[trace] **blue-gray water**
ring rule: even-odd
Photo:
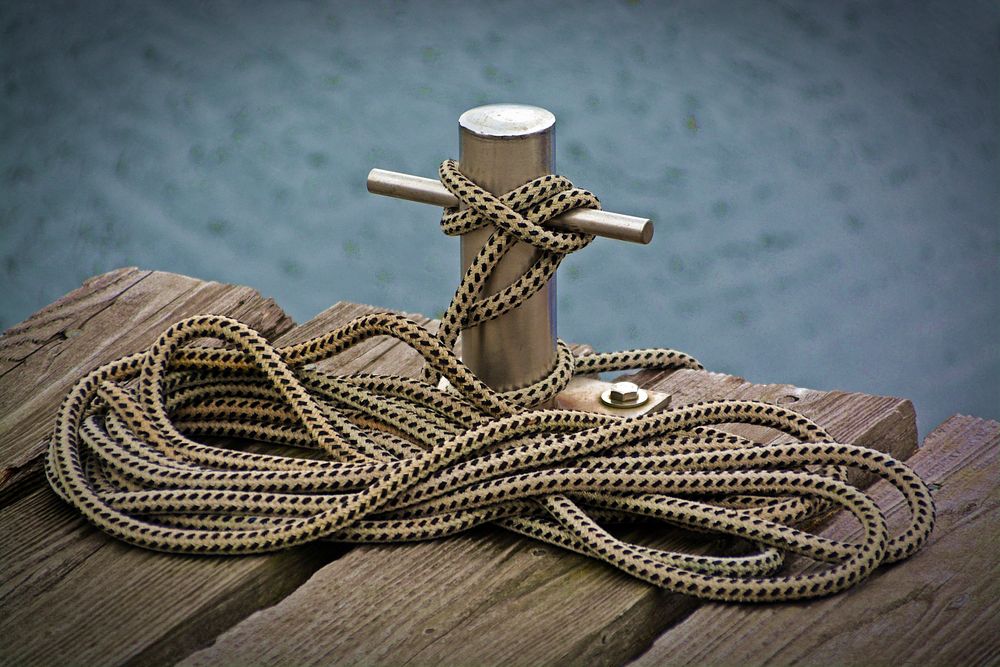
[[[757,380],[900,395],[914,399],[923,433],[955,411],[1000,418],[1000,11],[993,2],[610,2],[596,3],[468,2],[32,2],[0,1],[0,328],[11,325],[96,273],[131,264],[255,286],[302,322],[337,299],[438,314],[445,308],[458,276],[458,241],[439,235],[434,209],[366,194],[363,177],[374,166],[433,176],[441,159],[457,155],[457,115],[482,102],[513,101],[546,106],[558,115],[558,171],[598,193],[609,210],[652,216],[658,223],[655,242],[645,248],[601,239],[565,262],[560,274],[560,335],[605,349],[666,344],[692,352],[708,366]]]

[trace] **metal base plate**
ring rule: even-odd
[[[668,408],[672,396],[666,393],[649,390],[645,390],[648,394],[648,400],[640,405],[632,407],[613,407],[604,403],[601,399],[602,394],[607,391],[614,383],[586,377],[574,377],[565,389],[555,397],[555,406],[560,409],[576,410],[627,417],[634,417]]]
[[[600,397],[614,384],[590,377],[578,376],[571,380],[563,391],[556,395],[553,407],[558,409],[575,410],[627,417],[634,417],[668,408],[671,401],[671,394],[650,390],[644,390],[648,395],[648,399],[641,405],[633,407],[613,407],[604,403]],[[440,378],[438,389],[446,390],[450,388],[450,382],[445,378]]]

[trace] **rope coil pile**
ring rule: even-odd
[[[754,601],[801,599],[839,592],[865,578],[880,564],[904,559],[926,542],[935,518],[928,486],[904,464],[877,450],[835,442],[820,425],[782,406],[743,400],[708,401],[636,418],[536,408],[558,393],[574,374],[641,368],[702,368],[693,358],[674,350],[657,349],[576,356],[560,341],[557,365],[539,384],[499,394],[478,380],[451,351],[461,330],[513,309],[543,286],[565,255],[586,246],[593,237],[547,230],[542,223],[571,208],[600,206],[594,195],[550,174],[496,198],[467,179],[452,160],[441,164],[441,180],[466,206],[444,211],[442,229],[456,235],[490,223],[498,228],[467,271],[436,335],[393,312],[364,315],[322,336],[279,349],[236,319],[212,315],[193,317],[170,326],[149,349],[102,366],[81,378],[60,405],[45,468],[53,490],[106,533],[144,548],[182,553],[243,554],[273,551],[320,539],[354,542],[397,542],[438,538],[489,523],[602,560],[635,577],[673,591],[717,600]],[[314,364],[378,335],[394,337],[417,351],[426,362],[422,379],[366,374],[339,376],[319,370]],[[746,553],[706,556],[663,550],[623,541],[606,527],[627,522],[662,530],[663,524],[740,539]],[[884,515],[869,497],[846,482],[845,465],[880,475],[903,493],[912,517],[901,533],[890,536]],[[482,288],[494,266],[517,240],[540,248],[542,257],[523,277],[499,293],[482,299]],[[864,533],[858,543],[834,541],[809,532],[802,526],[838,507],[853,513]],[[724,424],[755,424],[778,430],[795,441],[764,446],[718,429]],[[207,436],[240,437],[284,447],[283,454],[264,454],[195,440]],[[780,571],[787,555],[800,555],[829,565],[818,572],[788,576]],[[224,342],[221,348],[188,345],[206,336]],[[449,379],[451,390],[437,388],[440,377]]]

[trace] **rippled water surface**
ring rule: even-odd
[[[436,315],[446,306],[458,276],[458,241],[439,235],[434,209],[367,195],[363,178],[373,165],[432,176],[440,159],[457,155],[457,116],[469,106],[510,100],[547,107],[558,115],[558,171],[600,194],[607,209],[655,217],[656,240],[646,248],[601,239],[566,261],[560,273],[560,334],[602,349],[666,344],[692,352],[710,367],[760,381],[886,393],[914,398],[923,433],[955,411],[1000,418],[1000,10],[988,2],[576,3],[92,2],[0,3],[0,327],[10,326],[94,274],[128,264],[253,285],[302,322],[335,300],[357,301]]]

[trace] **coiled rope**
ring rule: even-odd
[[[79,379],[60,406],[47,459],[46,472],[53,490],[109,535],[148,549],[185,553],[244,554],[277,550],[319,539],[353,542],[396,542],[438,538],[489,523],[605,561],[635,577],[670,590],[711,599],[742,601],[787,600],[836,593],[863,579],[880,564],[905,558],[924,544],[935,515],[929,489],[906,465],[879,451],[834,441],[819,425],[792,410],[758,401],[712,400],[632,419],[566,410],[530,409],[555,395],[574,374],[640,368],[702,368],[691,356],[661,348],[575,357],[561,341],[555,370],[535,386],[500,394],[481,383],[451,351],[460,330],[513,309],[542,286],[566,254],[587,245],[592,237],[546,230],[544,221],[570,208],[600,206],[594,196],[556,175],[544,176],[497,198],[463,177],[455,162],[443,162],[440,180],[467,206],[444,211],[442,228],[454,235],[488,223],[497,228],[465,275],[436,335],[392,312],[364,315],[330,333],[279,349],[239,321],[216,315],[195,316],[170,326],[149,349],[102,366]],[[376,336],[392,336],[416,350],[426,362],[423,380],[366,374],[337,376],[311,365]],[[623,541],[604,527],[624,522],[672,526],[742,539],[748,553],[707,556],[668,551]],[[902,492],[912,515],[904,531],[892,537],[876,503],[845,481],[844,465],[877,474]],[[520,279],[498,294],[482,299],[481,290],[491,270],[516,240],[531,243],[542,251],[540,260]],[[848,510],[860,522],[865,536],[857,543],[834,541],[806,531],[802,525],[837,507]],[[192,439],[201,436],[233,436],[297,449],[295,455],[261,454]],[[797,442],[763,445],[715,428],[724,424],[755,424],[778,430]],[[779,572],[790,553],[829,564],[818,572],[791,576]],[[204,336],[221,340],[225,348],[187,345]],[[440,376],[449,379],[451,390],[437,388]]]

